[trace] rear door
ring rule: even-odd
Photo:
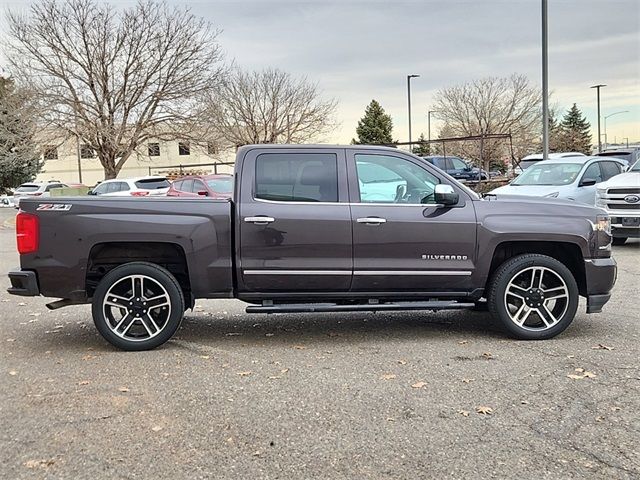
[[[346,180],[346,167],[343,149],[313,148],[296,149],[258,148],[248,151],[243,162],[239,200],[239,236],[240,260],[239,264],[240,290],[247,292],[280,292],[347,291],[350,287],[352,272],[352,241],[351,220]]]
[[[471,288],[470,279],[475,267],[476,221],[473,203],[464,191],[453,185],[460,196],[460,202],[455,207],[439,208],[433,206],[435,184],[448,182],[434,167],[408,155],[371,150],[348,150],[347,157],[352,215],[354,264],[353,291],[368,292],[391,292],[400,293],[410,291],[436,292],[463,291]],[[359,188],[362,183],[369,189],[376,189],[383,200],[371,200],[363,196]]]

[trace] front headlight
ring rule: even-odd
[[[594,228],[596,231],[600,231],[605,232],[610,234],[611,232],[611,221],[609,216],[607,215],[598,215],[596,219],[596,223],[594,224]]]
[[[597,189],[596,192],[595,204],[597,207],[606,208],[606,199],[602,197],[604,197],[606,193],[606,189]]]
[[[559,194],[559,191],[557,191],[543,196],[546,198],[557,198]]]

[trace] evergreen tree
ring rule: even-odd
[[[0,76],[0,192],[16,187],[26,181],[31,181],[43,166],[34,139],[36,128],[31,109],[23,92],[19,91],[11,79]]]
[[[590,133],[590,124],[583,115],[575,103],[565,114],[560,125],[562,142],[562,149],[565,151],[574,151],[583,153],[587,155],[591,154],[591,145],[592,137]]]
[[[392,143],[392,130],[393,126],[391,116],[385,113],[384,109],[376,100],[372,100],[370,104],[366,107],[364,116],[359,121],[356,130],[358,138],[351,141],[355,144],[379,144]]]
[[[562,130],[559,124],[553,111],[550,111],[548,120],[549,126],[548,125],[549,141],[549,151],[552,153],[557,152],[561,152],[563,147],[563,139]]]
[[[430,144],[427,143],[421,143],[416,146],[412,146],[412,151],[415,155],[422,156],[426,156],[430,155]],[[424,142],[428,139],[425,138],[424,133],[421,133],[419,138],[418,141]]]

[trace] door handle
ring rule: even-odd
[[[256,225],[266,225],[275,221],[276,220],[272,217],[264,216],[254,216],[250,217],[246,217],[245,216],[244,221],[248,223],[253,223]]]
[[[386,223],[386,219],[378,217],[362,217],[364,218],[359,218],[357,219],[357,223],[373,225],[379,225],[385,223]]]

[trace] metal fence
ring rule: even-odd
[[[213,167],[213,174],[219,174],[219,168],[223,166],[232,167],[235,165],[235,162],[215,162],[213,163],[191,164],[184,165],[184,164],[171,165],[159,166],[149,166],[148,171],[149,175],[152,175],[154,171],[159,172],[165,170],[177,170],[181,176],[189,174],[189,170],[194,168],[203,167]]]

